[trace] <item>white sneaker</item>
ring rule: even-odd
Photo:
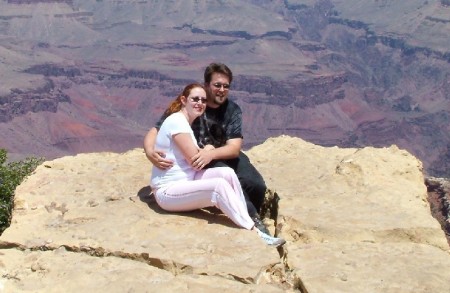
[[[286,241],[285,240],[281,238],[273,237],[260,231],[261,230],[257,229],[256,230],[258,234],[268,245],[278,247],[286,243]]]

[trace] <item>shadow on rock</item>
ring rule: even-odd
[[[157,203],[153,193],[150,186],[146,186],[141,188],[138,192],[137,197],[143,202],[147,204],[150,209],[159,214],[173,214],[178,215],[184,217],[189,217],[207,221],[209,225],[210,224],[218,224],[226,226],[232,228],[240,228],[235,224],[219,209],[215,207],[208,207],[191,211],[181,212],[169,212],[162,209]]]

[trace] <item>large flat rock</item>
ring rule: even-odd
[[[218,276],[212,276],[192,274],[180,274],[176,275],[172,273],[147,264],[144,259],[131,259],[113,256],[107,257],[95,257],[85,254],[68,252],[63,247],[53,251],[20,251],[11,249],[1,253],[0,271],[2,275],[0,281],[0,292],[119,292],[219,292],[282,292],[278,287],[266,285],[247,284]]]
[[[308,293],[337,292],[345,293],[352,292],[387,292],[391,293],[408,292],[419,292],[423,293],[434,292],[449,292],[450,287],[448,269],[450,265],[450,259],[448,253],[429,245],[410,243],[394,243],[340,242],[334,241],[329,243],[298,245],[289,247],[289,259],[296,275],[300,276],[302,282]]]
[[[78,155],[74,157],[67,157],[44,163],[36,170],[36,174],[30,177],[17,189],[16,204],[12,225],[3,234],[0,239],[0,245],[5,248],[15,248],[20,250],[53,251],[63,248],[84,258],[88,255],[106,258],[102,261],[92,261],[92,270],[97,272],[101,279],[103,263],[108,259],[116,263],[121,259],[138,260],[158,269],[162,274],[168,272],[172,275],[212,276],[211,283],[215,284],[218,277],[241,284],[262,284],[272,282],[270,275],[283,269],[277,250],[269,247],[254,233],[238,227],[215,209],[175,214],[167,213],[159,208],[151,196],[148,185],[151,166],[140,149],[123,154],[100,153]],[[51,282],[60,289],[56,278],[49,276],[44,282]],[[8,282],[20,283],[26,280],[11,278]],[[48,258],[48,252],[38,256]],[[7,275],[10,273],[6,264]],[[149,282],[153,276],[148,275]]]
[[[450,292],[450,257],[448,244],[439,223],[431,215],[420,161],[407,152],[396,147],[352,149],[327,148],[311,144],[300,139],[284,136],[272,138],[246,152],[265,178],[270,189],[269,196],[280,197],[277,211],[271,210],[270,228],[288,241],[281,249],[267,247],[254,233],[239,228],[215,208],[186,213],[167,213],[157,206],[148,186],[151,167],[142,151],[137,149],[123,154],[102,153],[78,155],[46,162],[18,188],[12,224],[0,237],[0,292],[152,292],[159,290],[166,292],[319,292]]]
[[[308,292],[450,292],[450,274],[447,269],[450,264],[449,246],[438,221],[431,216],[421,162],[407,152],[394,146],[387,148],[342,149],[335,147],[327,148],[311,144],[300,139],[288,137],[269,139],[264,143],[251,149],[248,154],[262,174],[271,188],[275,189],[280,197],[277,230],[288,242],[284,250],[289,266]]]

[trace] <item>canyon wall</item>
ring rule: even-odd
[[[2,83],[0,87],[0,147],[7,149],[13,158],[35,155],[51,158],[91,151],[123,151],[140,146],[147,130],[152,127],[167,105],[189,81],[201,81],[204,68],[209,62],[218,61],[227,63],[236,75],[229,95],[243,108],[245,143],[247,149],[270,137],[285,134],[298,137],[323,146],[359,147],[370,146],[382,147],[394,144],[411,152],[423,162],[426,174],[441,177],[450,177],[450,131],[448,122],[450,93],[450,57],[449,52],[450,8],[442,1],[410,1],[404,2],[359,0],[351,1],[239,1],[224,3],[204,1],[147,1],[39,1],[29,5],[11,1],[0,1],[0,54]],[[219,13],[228,17],[215,17]]]

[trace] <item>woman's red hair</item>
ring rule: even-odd
[[[197,88],[201,88],[206,91],[204,87],[204,86],[199,83],[190,83],[192,84],[187,85],[182,92],[176,99],[171,102],[166,110],[165,110],[164,114],[166,117],[172,114],[181,110],[182,106],[181,97],[183,96],[187,98],[192,90],[192,89]]]

